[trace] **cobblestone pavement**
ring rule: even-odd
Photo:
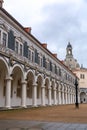
[[[52,122],[46,122],[36,121],[32,121],[18,120],[0,120],[0,130],[87,130],[87,124],[81,124],[75,123],[77,124],[71,123],[66,123]]]

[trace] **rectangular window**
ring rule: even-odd
[[[6,46],[7,36],[7,34],[3,32],[3,36],[2,43],[5,47]]]
[[[85,75],[83,73],[83,79],[85,79]]]
[[[31,60],[31,50],[29,48],[28,53],[28,59]]]
[[[49,64],[47,60],[47,70],[49,70]]]
[[[32,52],[32,62],[34,62],[34,52]]]
[[[57,74],[57,67],[56,64],[54,70],[55,74]]]
[[[85,75],[84,74],[80,74],[80,77],[81,79],[85,79]]]
[[[52,67],[52,62],[50,60],[50,70],[51,72],[53,68]]]
[[[0,31],[0,45],[1,43],[1,29]]]
[[[38,64],[41,65],[40,62],[40,56],[38,56]]]
[[[23,46],[24,45],[20,44],[20,55],[24,54],[23,53]]]
[[[15,50],[18,55],[18,46],[19,44],[16,40],[15,46]]]
[[[41,68],[43,64],[43,62],[42,57],[41,59]]]
[[[46,67],[46,59],[44,55],[43,57],[43,67],[47,68]]]
[[[59,67],[59,76],[61,76],[61,69]]]

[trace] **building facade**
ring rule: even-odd
[[[71,42],[69,42],[66,48],[66,57],[64,61],[64,63],[67,67],[68,66],[69,69],[73,71],[73,74],[74,72],[79,79],[79,84],[80,92],[79,90],[80,98],[80,103],[87,103],[87,68],[85,68],[82,66],[80,67],[79,63],[77,61],[73,56],[72,49],[72,45],[69,43]]]
[[[74,73],[79,77],[79,81],[80,93],[80,102],[83,103],[87,103],[87,68],[85,68],[82,66],[81,68],[73,70]]]
[[[34,37],[31,33],[31,28],[25,28],[17,21],[2,7],[2,2],[0,5],[0,58],[0,107],[10,108],[15,107],[22,107],[35,106],[35,107],[39,105],[43,106],[50,105],[67,104],[71,104],[75,102],[75,87],[74,85],[76,76],[57,58],[56,54],[52,54],[47,48],[47,44],[43,44]]]

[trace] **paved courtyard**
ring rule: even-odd
[[[0,130],[87,130],[87,105],[85,104],[81,104],[78,110],[77,108],[76,110],[75,105],[63,105],[59,106],[43,107],[32,108],[16,110],[16,109],[14,110],[0,111]]]
[[[81,124],[77,123],[73,124],[75,123],[70,123],[56,122],[48,122],[36,121],[32,121],[18,120],[1,120],[0,123],[0,130],[87,130],[87,124]]]

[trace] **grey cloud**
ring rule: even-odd
[[[57,51],[59,58],[64,59],[66,54],[66,50],[67,42],[70,41],[72,45],[74,50],[73,49],[74,55],[80,63],[80,65],[82,61],[87,67],[87,49],[86,47],[85,51],[83,47],[80,46],[87,46],[87,34],[85,33],[87,30],[87,28],[82,27],[82,23],[87,23],[87,18],[86,14],[87,10],[87,3],[85,4],[84,2],[83,5],[78,7],[77,6],[77,5],[69,3],[66,3],[62,4],[54,4],[45,6],[42,10],[42,14],[44,17],[44,21],[40,24],[38,25],[40,29],[40,34],[38,33],[39,36],[41,41],[46,40],[47,43],[49,48],[52,52]],[[56,46],[56,48],[57,49],[53,50],[52,45]],[[84,59],[84,51],[86,56]],[[74,49],[77,47],[78,50]],[[83,32],[82,30],[83,28]],[[52,46],[50,46],[51,44]],[[82,51],[82,55],[81,53]],[[63,48],[65,49],[62,49]],[[61,50],[63,51],[60,51]]]
[[[8,7],[9,13],[10,11],[13,15],[22,25],[27,26],[31,26],[32,28],[32,33],[38,40],[42,42],[46,42],[48,45],[48,49],[53,52],[57,52],[58,54],[59,59],[63,60],[65,58],[66,52],[66,48],[68,41],[70,41],[73,47],[73,50],[75,58],[81,63],[79,64],[84,64],[87,68],[87,0],[80,0],[80,4],[79,1],[79,0],[78,1],[78,3],[70,0],[64,0],[67,2],[62,3],[57,2],[53,4],[54,3],[50,4],[46,4],[36,12],[37,11],[33,8],[36,6],[32,7],[28,7],[29,5],[29,0],[27,6],[27,2],[21,3],[21,7],[19,9],[20,1],[17,6],[12,6],[12,2],[11,4],[7,4],[11,7]],[[38,18],[42,19],[41,22]],[[26,6],[26,8],[24,8],[22,7]],[[11,3],[12,1],[10,0]],[[40,14],[39,12],[40,10]],[[84,56],[85,54],[85,58]],[[23,5],[24,3],[24,6]]]

